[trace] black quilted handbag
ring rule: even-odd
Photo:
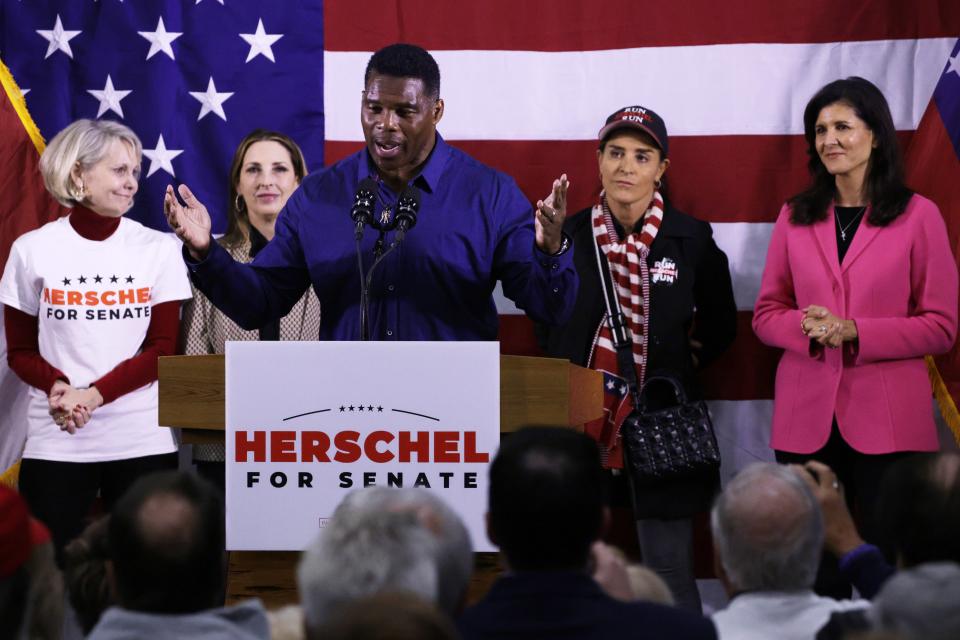
[[[720,453],[707,406],[703,401],[689,401],[681,384],[675,378],[668,376],[652,376],[645,381],[635,409],[623,423],[620,432],[626,456],[626,462],[636,483],[641,484],[682,478],[718,469],[720,462]],[[648,409],[647,395],[650,387],[665,383],[672,387],[677,404],[654,410]]]
[[[625,328],[625,319],[613,286],[609,268],[601,257],[599,247],[594,243],[595,255],[603,283],[605,303],[618,363],[619,374],[627,383],[634,401],[634,409],[621,426],[619,433],[625,453],[625,465],[635,486],[679,479],[718,469],[720,464],[720,453],[707,406],[703,401],[689,401],[681,383],[671,375],[650,375],[639,392],[632,348],[632,340]],[[662,401],[653,409],[649,393],[653,385],[670,384],[676,403],[661,408]]]

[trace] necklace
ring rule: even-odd
[[[840,231],[842,241],[846,242],[846,232],[859,218],[864,212],[867,206],[863,206],[860,210],[851,220],[847,225],[843,226],[840,225],[839,215],[835,212],[835,219],[837,226]]]

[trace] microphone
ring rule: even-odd
[[[359,184],[355,196],[355,201],[350,213],[351,218],[355,223],[355,242],[360,284],[360,332],[362,341],[368,339],[367,297],[366,278],[363,262],[361,247],[364,225],[374,222],[374,205],[378,187],[376,181],[372,178],[366,178]]]
[[[396,245],[403,241],[405,233],[411,229],[416,225],[418,212],[420,204],[420,191],[415,187],[410,185],[403,191],[398,200],[395,219],[396,225]]]
[[[377,184],[375,180],[371,178],[365,178],[358,186],[355,196],[355,201],[350,213],[351,219],[356,223],[355,234],[357,241],[362,237],[364,226],[371,223],[374,217],[374,207],[377,189]]]

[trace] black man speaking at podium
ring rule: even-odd
[[[322,305],[321,340],[494,340],[498,331],[497,313],[492,294],[497,281],[502,281],[504,293],[537,322],[559,325],[568,319],[579,284],[573,265],[569,239],[562,234],[567,188],[566,176],[555,181],[550,195],[533,209],[512,179],[448,145],[435,129],[443,114],[438,65],[429,53],[414,45],[394,44],[374,53],[367,66],[360,112],[366,148],[305,179],[278,218],[275,237],[249,265],[237,264],[211,237],[210,215],[184,184],[178,188],[184,207],[169,186],[164,200],[168,223],[184,244],[184,257],[194,283],[213,303],[243,328],[255,328],[284,315],[312,283]]]

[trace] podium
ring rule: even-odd
[[[567,426],[582,429],[582,425],[602,416],[603,394],[601,374],[559,359],[500,355],[500,433],[508,433],[529,425]],[[189,444],[222,443],[225,426],[225,357],[221,355],[163,357],[159,358],[159,424],[182,429],[182,441]],[[298,600],[294,580],[294,569],[299,552],[270,552],[243,551],[230,553],[227,593],[228,603],[251,597],[259,597],[270,607],[294,603]],[[496,574],[495,554],[477,554],[479,567],[471,587],[471,595],[484,592]]]

